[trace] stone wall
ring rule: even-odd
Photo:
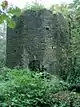
[[[50,72],[54,72],[58,70],[57,67],[61,66],[59,61],[60,61],[63,55],[63,50],[67,50],[66,49],[68,45],[68,41],[67,34],[68,36],[67,26],[66,22],[64,18],[61,14],[53,14],[51,11],[44,9],[36,11],[31,10],[25,11],[22,16],[18,18],[13,18],[17,21],[15,29],[12,29],[8,28],[7,37],[7,46],[6,57],[6,65],[9,67],[13,67],[20,66],[26,68],[28,67],[29,62],[34,61],[32,60],[37,60],[40,62],[40,66],[44,65],[45,68]]]
[[[23,36],[22,38],[23,26],[24,26],[22,20],[21,22],[22,18],[23,17],[18,18],[14,17],[14,19],[16,22],[16,27],[13,29],[8,28],[7,31],[7,37],[6,41],[7,39],[6,50],[6,66],[12,68],[16,66],[22,66],[22,62],[23,64],[22,60],[23,48],[23,40],[22,42]]]

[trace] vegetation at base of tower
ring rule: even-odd
[[[0,107],[9,107],[7,106],[14,107],[54,107],[71,107],[71,102],[73,106],[78,107],[80,106],[80,94],[75,92],[71,92],[68,90],[69,86],[69,84],[65,82],[64,82],[57,77],[53,75],[52,74],[50,79],[45,78],[47,77],[42,77],[42,73],[37,72],[33,72],[25,69],[24,70],[20,70],[14,69],[13,70],[6,68],[2,68],[4,69],[0,69]]]

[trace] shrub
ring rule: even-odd
[[[67,88],[67,84],[62,81],[60,81],[57,77],[53,76],[51,76],[51,79],[48,79],[44,77],[43,79],[42,74],[43,73],[39,73],[31,72],[28,70],[22,70],[12,69],[14,70],[7,69],[7,70],[4,74],[4,76],[2,72],[0,79],[0,107],[54,107],[52,106],[56,104],[55,103],[53,99],[52,100],[53,95],[59,91],[66,90]],[[5,70],[1,71],[4,72],[4,71]]]

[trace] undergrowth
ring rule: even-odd
[[[24,70],[20,70],[14,69],[13,70],[9,69],[2,69],[0,73],[0,107],[70,107],[70,103],[68,100],[70,99],[71,102],[72,98],[71,97],[73,94],[73,98],[75,98],[73,93],[71,96],[70,91],[67,91],[68,87],[68,84],[60,80],[55,76],[54,75],[50,75],[50,78],[47,78],[47,72],[44,76],[43,73],[33,72],[30,71],[25,69]],[[74,106],[77,107],[79,106]],[[66,100],[63,100],[64,99]]]

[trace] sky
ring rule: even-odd
[[[67,3],[70,3],[74,0],[6,0],[11,4],[13,4],[21,8],[25,8],[23,7],[27,4],[31,4],[31,3],[36,1],[42,4],[47,8],[48,8],[53,4]]]

